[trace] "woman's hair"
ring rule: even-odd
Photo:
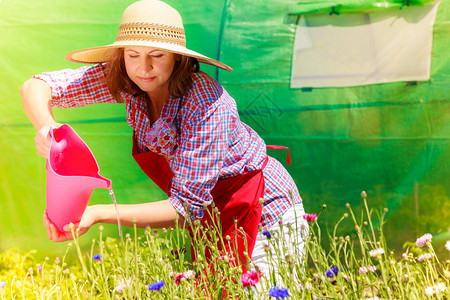
[[[115,51],[106,65],[106,83],[113,97],[119,102],[123,102],[121,95],[121,93],[126,93],[137,94],[144,93],[128,76],[125,66],[124,57],[124,48],[120,48]],[[199,63],[197,59],[188,56],[180,55],[180,59],[176,59],[173,71],[169,79],[169,92],[171,96],[179,98],[183,96],[191,86],[193,81],[192,77],[192,73],[195,73],[199,71]]]

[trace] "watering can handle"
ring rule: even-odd
[[[48,133],[48,134],[50,138],[50,144],[49,151],[47,157],[47,162],[45,163],[49,164],[50,156],[50,149],[53,137],[53,128],[51,125]]]

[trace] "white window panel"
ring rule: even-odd
[[[399,10],[389,10],[364,14],[317,15],[301,15],[296,30],[291,77],[291,88],[314,87],[336,87],[364,85],[400,81],[413,81],[428,80],[430,76],[432,37],[433,28],[439,1],[425,6],[414,6],[404,7]]]

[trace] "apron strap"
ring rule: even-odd
[[[287,163],[288,165],[292,163],[291,162],[289,151],[289,148],[284,146],[272,145],[266,145],[266,148],[271,149],[279,150],[282,149],[287,149]]]

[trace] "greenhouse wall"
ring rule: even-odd
[[[372,1],[360,1],[360,6],[347,7],[345,1],[339,6],[304,7],[301,1],[272,0],[234,1],[166,1],[179,10],[184,20],[189,48],[230,65],[234,70],[230,73],[202,65],[203,70],[218,80],[236,100],[242,121],[253,127],[268,144],[289,147],[292,164],[286,165],[287,153],[282,150],[268,150],[269,154],[282,161],[297,183],[307,213],[319,213],[327,205],[320,217],[321,222],[330,226],[345,213],[347,202],[357,211],[361,208],[361,191],[366,190],[375,221],[383,208],[388,208],[387,237],[393,248],[400,249],[405,241],[414,241],[416,236],[429,232],[434,234],[437,240],[449,240],[450,216],[450,110],[449,89],[450,52],[449,33],[450,3],[444,0],[439,4],[432,32],[430,79],[343,87],[313,87],[291,88],[291,77],[295,36],[300,15],[319,14],[337,19],[347,13],[363,13],[373,9]],[[2,117],[0,121],[0,147],[3,153],[0,159],[0,251],[16,246],[26,250],[37,249],[44,253],[59,253],[67,246],[48,241],[42,221],[43,210],[46,206],[45,191],[46,177],[45,160],[37,154],[34,142],[36,132],[23,112],[19,91],[22,83],[36,73],[80,66],[65,60],[65,53],[78,49],[109,44],[114,41],[123,9],[134,1],[76,0],[57,1],[1,0],[0,5],[0,97]],[[71,125],[89,146],[97,159],[101,175],[111,179],[118,203],[138,203],[163,199],[165,195],[139,168],[131,157],[131,128],[127,125],[125,107],[119,104],[104,104],[64,110],[54,108],[55,120]],[[95,189],[89,204],[112,203],[107,189]],[[98,233],[94,228],[80,241],[88,245]],[[398,5],[398,1],[392,1],[391,10],[406,10],[411,7]],[[117,227],[110,225],[105,230],[112,236],[117,235]],[[353,230],[343,222],[342,235],[352,234]],[[429,5],[431,1],[410,1],[411,5]]]

